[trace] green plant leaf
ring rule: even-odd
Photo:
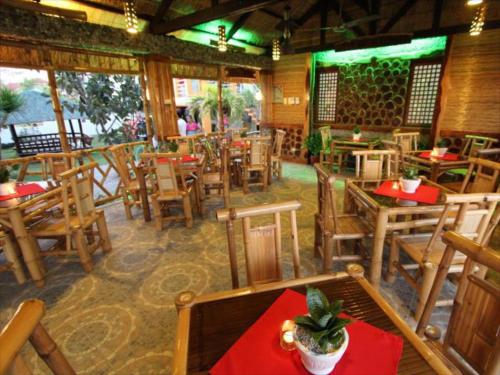
[[[326,313],[326,314],[320,317],[317,321],[318,325],[319,325],[323,328],[327,328],[328,325],[331,320],[333,320],[332,317],[333,317],[332,314],[328,313]]]
[[[328,306],[328,301],[323,293],[319,289],[307,287],[307,304],[309,313],[314,320],[317,321],[324,315]]]
[[[296,324],[311,331],[317,331],[321,329],[323,329],[309,316],[296,316],[294,320]]]

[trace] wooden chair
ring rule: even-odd
[[[73,157],[72,153],[41,153],[36,155],[37,160],[41,162],[42,179],[47,181],[50,180],[57,182],[59,174],[64,172],[74,166]]]
[[[443,183],[442,185],[459,193],[480,193],[499,192],[500,174],[500,163],[485,159],[473,157],[469,157],[470,165],[463,181],[459,182]]]
[[[475,154],[471,156],[473,156],[489,160],[500,163],[500,148],[488,148],[490,149],[486,149],[476,150]]]
[[[281,213],[290,212],[290,225],[294,274],[295,278],[300,278],[300,262],[296,212],[301,206],[300,202],[296,201],[287,202],[240,208],[218,210],[216,215],[219,222],[226,222],[229,255],[233,288],[239,288],[238,270],[236,258],[236,243],[234,235],[234,221],[242,219],[243,237],[247,276],[247,282],[250,286],[282,280],[282,236]],[[252,217],[259,217],[263,215],[273,215],[273,223],[267,225],[252,227],[251,222]]]
[[[59,179],[61,183],[62,207],[62,213],[57,210],[57,190],[52,196],[50,192],[38,196],[19,205],[20,210],[28,213],[22,219],[27,223],[31,223],[29,232],[34,239],[50,238],[59,240],[54,247],[41,253],[42,256],[64,256],[69,255],[76,250],[83,268],[86,272],[90,272],[93,268],[91,255],[100,247],[104,253],[110,252],[112,248],[108,232],[104,211],[95,208],[91,185],[91,172],[97,163],[91,163],[80,167],[71,169],[59,175]],[[66,245],[62,251],[59,247],[61,242]],[[93,230],[96,224],[97,231]],[[42,219],[37,220],[38,216]]]
[[[318,186],[318,211],[315,215],[315,230],[314,255],[323,257],[323,273],[331,272],[332,268],[332,261],[352,261],[362,259],[361,255],[342,255],[342,241],[354,240],[356,245],[359,245],[362,240],[372,235],[372,231],[366,223],[356,214],[339,214],[336,207],[335,176],[330,174],[326,166],[318,163],[314,165],[317,174]],[[364,251],[362,243],[360,247]]]
[[[279,181],[282,177],[282,147],[284,139],[286,135],[286,131],[277,128],[272,148],[271,161],[271,165],[270,167],[272,176],[277,176]]]
[[[418,323],[416,333],[421,336],[426,332],[432,311],[436,303],[457,251],[467,257],[462,275],[461,275],[445,337],[442,345],[437,341],[428,341],[430,347],[447,358],[463,373],[471,373],[469,369],[464,366],[464,361],[480,374],[500,374],[500,289],[497,283],[485,280],[472,272],[475,264],[488,268],[495,272],[500,274],[500,255],[496,250],[479,244],[455,232],[450,231],[443,235],[443,241],[446,246],[440,265],[422,316]],[[429,340],[435,340],[437,337],[428,337]]]
[[[45,310],[44,302],[36,299],[32,299],[22,302],[10,320],[0,333],[0,374],[14,374],[24,375],[32,373],[21,354],[21,350],[25,344],[29,341],[42,360],[43,360],[54,375],[76,375],[76,373],[49,334],[41,323]]]
[[[17,243],[10,237],[9,233],[3,232],[5,231],[0,231],[0,255],[3,251],[6,262],[2,264],[0,262],[0,272],[12,272],[16,279],[19,284],[23,284],[26,280],[26,276],[23,267],[22,257],[20,255],[20,251],[17,247]]]
[[[465,141],[464,145],[461,149],[460,156],[464,157],[475,156],[477,151],[491,148],[494,144],[498,142],[498,139],[494,138],[474,135],[465,135]]]
[[[188,180],[187,175],[181,165],[175,165],[174,159],[180,159],[183,155],[176,153],[142,153],[141,158],[145,164],[150,169],[148,175],[154,190],[151,198],[155,220],[156,228],[160,232],[163,228],[163,221],[181,220],[185,221],[186,227],[191,228],[193,224],[192,204],[193,180]],[[173,216],[169,214],[169,208],[177,201],[181,201],[182,205],[183,215]]]
[[[269,166],[268,159],[268,146],[266,143],[258,141],[254,141],[250,143],[250,148],[249,153],[246,145],[243,152],[242,174],[243,186],[243,191],[245,194],[249,193],[249,186],[258,186],[262,185],[263,191],[267,191],[268,181],[268,170]],[[259,174],[258,181],[250,183],[251,175],[254,174]]]
[[[392,135],[393,141],[401,146],[403,153],[415,152],[418,151],[418,141],[420,136],[420,132],[404,132],[406,133],[395,131]]]
[[[433,233],[426,233],[403,235],[393,234],[388,267],[387,281],[392,283],[398,270],[407,282],[418,291],[418,302],[415,314],[416,319],[419,320],[428,297],[444,252],[445,247],[441,239],[442,232],[445,225],[451,224],[451,229],[481,243],[487,237],[489,226],[496,221],[494,217],[495,210],[500,199],[500,193],[477,193],[475,194],[447,194],[445,207]],[[451,274],[462,272],[465,257],[458,256],[452,260]],[[412,263],[404,265],[400,260],[400,253],[401,249],[408,255]],[[453,207],[458,205],[458,213],[452,212]],[[408,270],[417,270],[414,276]],[[449,301],[444,301],[439,305],[446,305]]]
[[[355,169],[356,179],[371,180],[387,179],[391,178],[399,172],[399,165],[397,161],[397,153],[393,150],[366,150],[362,151],[353,151],[352,153],[356,159]]]
[[[203,197],[202,202],[213,197],[222,197],[223,199],[225,208],[229,207],[230,201],[230,184],[229,161],[229,150],[227,147],[223,147],[220,152],[220,166],[217,168],[211,168],[208,172],[204,172],[202,176],[202,183]],[[203,206],[201,211],[203,212]]]
[[[404,155],[402,146],[394,141],[386,140],[381,140],[382,143],[385,149],[394,151],[395,153],[394,157],[390,159],[391,165],[391,170],[393,173],[394,178],[399,178],[400,170],[406,166],[405,160],[404,159]]]
[[[320,152],[320,162],[328,162],[331,152],[330,146],[331,140],[331,130],[330,126],[324,126],[319,128],[319,131],[321,136],[322,144],[322,148]]]

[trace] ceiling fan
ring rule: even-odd
[[[355,38],[357,34],[351,29],[362,24],[371,22],[380,19],[380,15],[371,15],[353,20],[348,22],[345,22],[342,20],[341,11],[339,16],[340,20],[340,24],[333,26],[320,28],[302,29],[302,31],[319,31],[321,30],[332,31],[336,33],[341,33],[343,37],[349,40]]]

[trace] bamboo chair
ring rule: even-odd
[[[385,149],[394,151],[395,153],[394,157],[391,160],[391,169],[395,178],[399,178],[400,170],[406,166],[405,160],[404,159],[404,155],[402,146],[394,141],[386,140],[382,140],[382,144],[384,145]]]
[[[490,149],[494,144],[498,142],[498,139],[494,138],[474,135],[465,135],[465,143],[460,152],[460,156],[464,157],[475,156],[477,151],[481,150]]]
[[[488,149],[476,150],[475,154],[472,156],[489,160],[500,163],[500,148],[490,148]]]
[[[151,196],[156,229],[160,232],[163,228],[163,223],[175,220],[184,220],[187,228],[192,228],[193,222],[192,206],[193,180],[189,180],[187,175],[182,166],[176,166],[173,160],[166,160],[162,161],[161,159],[180,159],[183,155],[176,153],[144,153],[140,156],[146,166],[150,168],[149,178],[153,187],[153,193]],[[177,200],[182,202],[183,215],[170,215],[169,209]]]
[[[262,185],[263,191],[267,191],[268,181],[268,170],[269,166],[268,159],[268,146],[266,143],[259,141],[253,141],[250,145],[250,151],[248,154],[248,149],[246,145],[243,150],[242,176],[243,184],[243,190],[244,194],[249,194],[249,186],[258,186]],[[253,173],[259,175],[257,182],[249,183]]]
[[[41,166],[41,176],[43,180],[48,182],[49,187],[53,187],[58,186],[59,183],[58,178],[59,174],[64,172],[68,170],[74,166],[74,161],[72,153],[42,153],[36,155],[36,159],[40,162]]]
[[[447,245],[444,253],[426,305],[416,331],[418,335],[422,336],[428,326],[431,314],[450,268],[457,251],[467,257],[463,273],[460,279],[443,345],[436,341],[428,341],[429,346],[448,359],[463,373],[472,372],[462,364],[465,362],[480,374],[487,374],[491,375],[500,373],[500,338],[498,334],[500,327],[500,289],[498,284],[483,279],[472,273],[475,264],[488,268],[500,274],[500,255],[496,250],[479,244],[455,232],[450,231],[443,235],[443,242]],[[435,340],[435,337],[428,337],[429,340]]]
[[[300,202],[296,201],[287,202],[270,204],[241,208],[235,208],[218,210],[216,215],[219,222],[226,222],[229,255],[233,288],[239,288],[239,279],[236,258],[236,243],[234,235],[234,221],[242,219],[245,258],[246,262],[247,283],[249,286],[283,280],[282,265],[282,236],[281,213],[290,212],[290,225],[294,274],[295,278],[300,278],[300,262],[296,212],[301,206]],[[263,215],[273,215],[273,223],[267,225],[252,227],[251,222],[251,217],[259,217]]]
[[[20,251],[17,247],[17,243],[13,241],[9,234],[3,231],[0,231],[0,253],[4,253],[5,260],[7,261],[2,264],[0,262],[0,272],[12,272],[16,279],[19,284],[24,284],[26,281],[26,277],[25,273],[23,269],[23,264],[22,259],[20,255]]]
[[[352,153],[356,159],[355,169],[356,179],[371,180],[377,180],[393,178],[399,172],[399,165],[396,151],[392,150],[365,150],[363,151],[353,151]]]
[[[443,183],[442,185],[459,193],[482,193],[499,192],[500,174],[500,163],[485,159],[473,157],[469,157],[470,164],[466,175],[462,182]]]
[[[202,201],[203,202],[208,199],[215,197],[222,197],[223,199],[225,208],[229,207],[230,201],[230,184],[229,161],[229,150],[227,147],[223,147],[220,152],[220,167],[216,170],[212,170],[208,172],[204,172],[202,176],[202,188],[204,195]],[[204,211],[203,204],[202,205],[202,212]]]
[[[271,161],[271,176],[277,176],[278,180],[281,180],[282,176],[282,147],[284,139],[286,135],[286,131],[277,128],[272,148]]]
[[[326,162],[328,162],[331,153],[331,149],[329,149],[331,140],[331,130],[330,126],[324,126],[319,128],[319,131],[321,136],[322,144],[322,148],[320,152],[320,161],[321,163]]]
[[[29,231],[32,237],[36,239],[50,238],[59,240],[54,247],[41,253],[42,256],[66,256],[76,251],[80,259],[80,263],[86,272],[90,272],[94,268],[91,256],[100,247],[104,253],[110,252],[112,248],[108,232],[104,211],[95,208],[91,187],[92,181],[90,171],[98,165],[94,162],[83,166],[71,169],[59,175],[59,179],[61,183],[62,207],[62,214],[58,211],[50,210],[56,207],[57,199],[56,192],[53,196],[48,192],[19,205],[20,209],[28,213],[22,218],[26,223],[34,222],[30,227]],[[59,249],[61,242],[65,244],[64,250]],[[36,217],[43,217],[37,221]],[[93,230],[96,224],[97,231]]]
[[[318,211],[315,215],[315,230],[314,255],[323,257],[323,272],[327,273],[332,271],[332,261],[353,261],[362,259],[362,255],[342,255],[342,241],[354,240],[356,245],[364,252],[364,248],[362,244],[362,239],[372,236],[372,229],[356,214],[338,213],[336,205],[335,176],[329,173],[327,169],[324,165],[318,163],[314,165],[317,174],[318,186]]]
[[[406,132],[406,133],[395,131],[392,135],[392,140],[396,143],[400,145],[404,154],[418,151],[418,141],[420,136],[420,132]]]
[[[24,375],[33,373],[28,367],[21,354],[21,350],[25,344],[29,341],[40,357],[55,375],[76,375],[76,373],[49,334],[41,323],[45,310],[44,302],[36,299],[31,299],[21,303],[11,319],[0,333],[0,374],[8,374]]]
[[[427,233],[404,235],[394,234],[392,239],[387,278],[387,282],[394,282],[397,270],[410,285],[418,291],[418,302],[415,314],[416,320],[420,319],[441,261],[445,247],[441,239],[443,228],[451,222],[451,229],[468,237],[478,242],[488,239],[490,225],[498,220],[494,216],[495,210],[500,199],[500,193],[477,193],[475,194],[447,194],[445,207],[433,233]],[[462,255],[453,259],[449,272],[458,273],[462,271],[465,259]],[[404,251],[409,257],[412,263],[403,265],[400,261],[400,251]],[[460,208],[456,214],[452,211],[454,204]],[[447,305],[450,301],[440,301],[438,305]],[[412,269],[416,271],[414,275],[407,271]]]

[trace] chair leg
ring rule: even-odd
[[[249,175],[248,177],[249,172],[245,170],[244,169],[242,174],[243,184],[243,190],[244,194],[248,194],[249,193],[249,189],[248,185],[249,181],[248,182],[249,177]]]
[[[183,198],[183,206],[185,218],[186,226],[188,228],[192,228],[193,224],[192,209],[190,199],[190,194],[186,194]]]
[[[426,303],[436,276],[438,268],[435,264],[428,262],[424,264],[422,283],[418,292],[418,302],[415,314],[415,320],[419,321],[423,312]]]
[[[16,246],[7,233],[3,239],[4,244],[3,245],[3,249],[5,254],[6,260],[12,264],[12,270],[16,279],[19,284],[23,284],[26,280],[26,276],[24,272],[22,264],[17,254],[18,254],[15,247]]]
[[[133,219],[128,194],[125,188],[122,188],[122,197],[125,210],[126,216],[128,220],[132,220]]]
[[[163,226],[162,223],[162,214],[160,204],[158,200],[153,198],[152,201],[153,213],[155,220],[155,226],[158,231],[161,231]]]
[[[262,175],[263,181],[263,191],[266,192],[267,192],[268,188],[268,171],[266,167],[263,172],[263,177]]]
[[[331,236],[323,236],[323,273],[327,273],[331,272],[333,260],[333,254],[334,250],[335,242]]]
[[[282,163],[280,158],[278,161],[278,180],[281,180],[282,178]]]
[[[111,252],[112,248],[106,221],[105,216],[103,211],[101,211],[98,216],[97,223],[97,227],[100,238],[102,242],[102,249],[104,253],[106,253]]]
[[[314,257],[318,257],[321,255],[319,251],[319,247],[320,248],[322,244],[321,237],[322,233],[321,232],[321,228],[319,224],[318,219],[319,214],[317,212],[315,215],[315,228],[314,235],[315,233],[314,242],[314,254],[313,252]]]
[[[73,239],[77,252],[79,256],[81,265],[86,272],[91,272],[93,268],[92,261],[90,254],[88,252],[83,229],[77,229],[73,234]]]
[[[388,270],[386,276],[386,281],[392,284],[395,280],[397,271],[396,264],[399,263],[399,247],[394,236],[393,237],[391,243],[390,253],[388,266]]]

